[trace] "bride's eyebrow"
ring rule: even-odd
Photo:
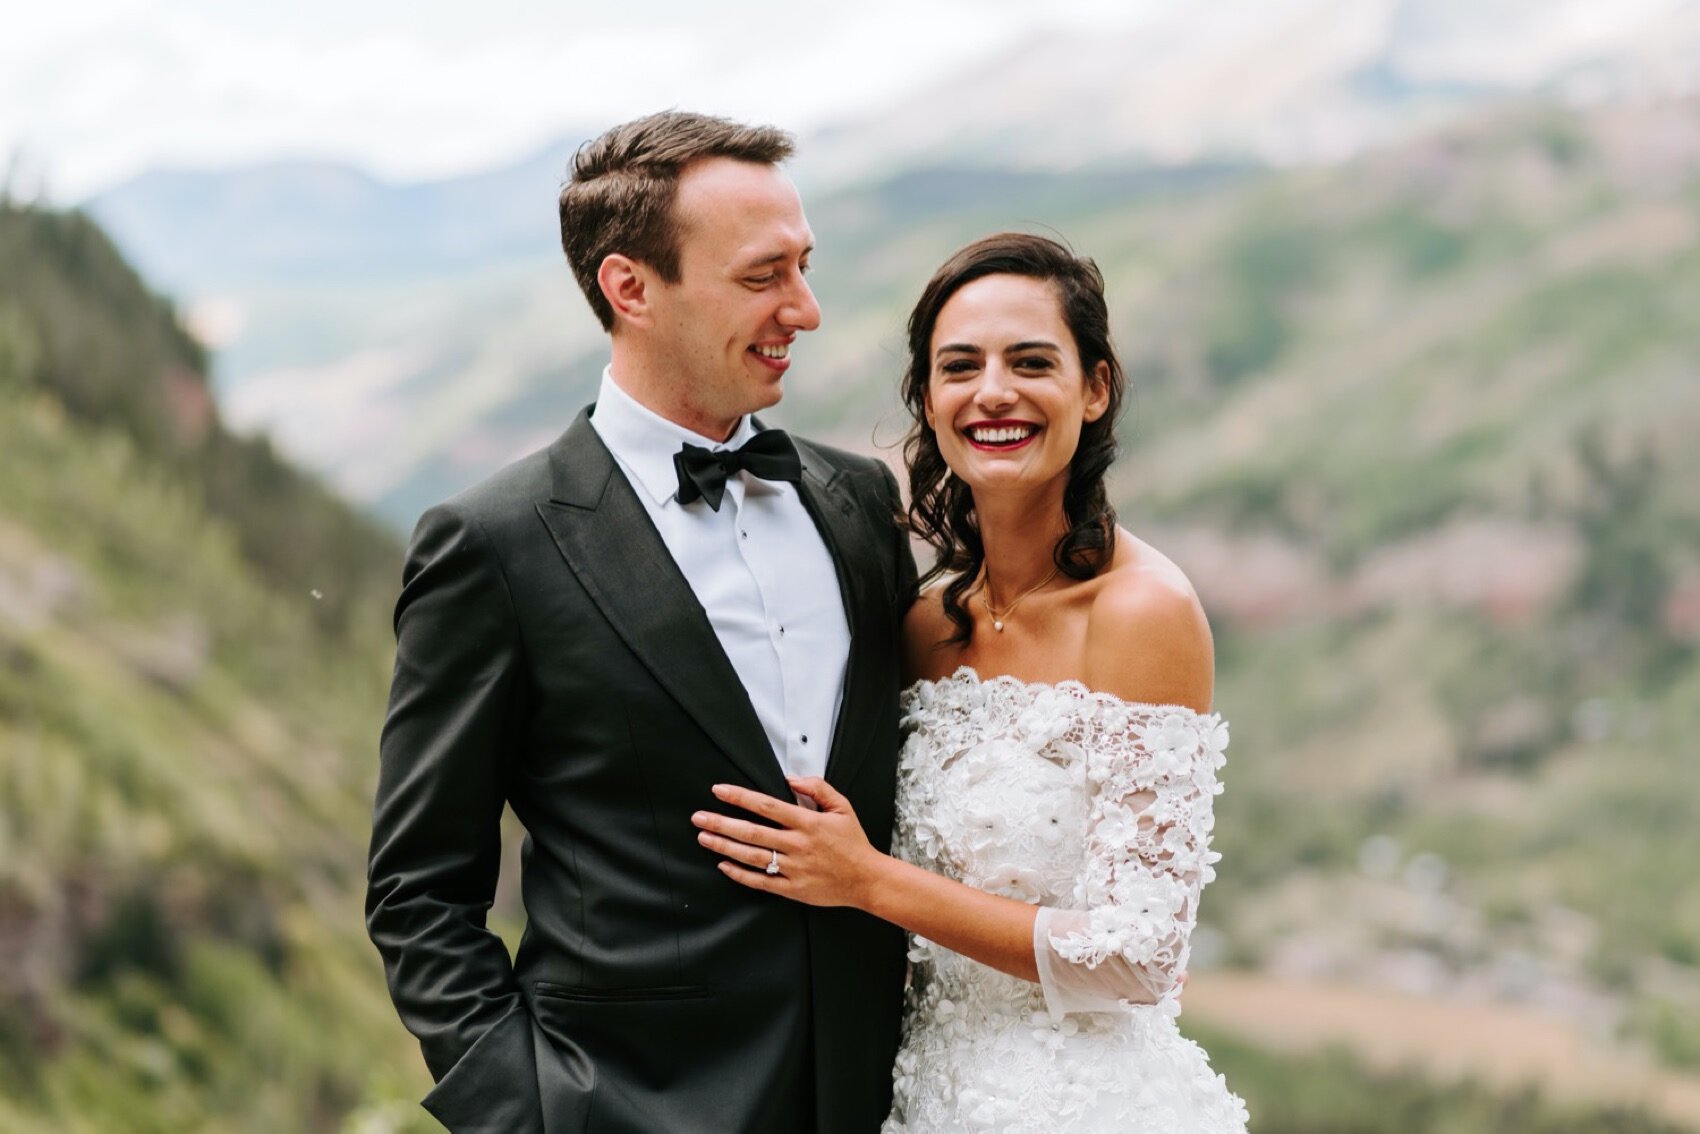
[[[1046,340],[1028,340],[1011,344],[1003,349],[1003,354],[1013,354],[1028,351],[1040,350],[1061,353],[1061,347],[1056,343]],[[935,358],[951,353],[972,354],[976,355],[984,353],[983,348],[977,345],[966,343],[950,343],[939,347],[935,352]]]

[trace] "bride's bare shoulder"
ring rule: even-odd
[[[1201,712],[1210,712],[1213,689],[1213,644],[1208,622],[1192,584],[1178,566],[1154,546],[1119,528],[1116,551],[1109,568],[1100,574],[1089,615],[1086,651],[1087,684],[1130,701],[1184,705]]]
[[[935,581],[921,592],[909,609],[903,624],[904,669],[903,680],[905,684],[918,680],[937,680],[954,672],[961,654],[961,646],[948,640],[957,630],[944,611],[943,594],[947,579]]]

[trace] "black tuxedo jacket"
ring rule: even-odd
[[[453,1131],[874,1132],[888,1110],[905,960],[901,932],[857,911],[807,907],[746,889],[721,876],[689,819],[695,809],[727,810],[709,791],[714,782],[735,782],[787,799],[790,793],[749,700],[699,604],[631,488],[583,413],[556,443],[423,515],[410,545],[396,617],[397,657],[381,757],[369,867],[367,927],[384,960],[392,997],[438,1082],[423,1105]],[[896,481],[879,462],[799,441],[802,498],[836,564],[852,638],[845,687],[825,777],[849,797],[874,844],[887,847],[893,819],[900,621],[914,594],[915,566],[898,524]],[[527,830],[520,881],[528,923],[514,960],[484,922],[498,877],[499,819],[506,802]]]

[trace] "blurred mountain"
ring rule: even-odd
[[[1206,915],[1223,933],[1222,950],[1272,972],[1396,988],[1415,995],[1532,1004],[1598,1037],[1631,1036],[1675,1063],[1700,1063],[1700,901],[1671,865],[1700,854],[1685,804],[1700,787],[1700,469],[1700,187],[1700,102],[1687,99],[1571,110],[1528,104],[1333,168],[1263,177],[1179,201],[1075,215],[1057,225],[1105,266],[1124,360],[1140,393],[1115,494],[1126,522],[1175,556],[1197,583],[1219,632],[1219,702],[1234,721],[1236,750],[1217,827],[1225,860]]]
[[[1607,6],[1586,0],[1272,0],[1257,4],[1180,5],[1123,33],[1060,32],[1038,37],[942,81],[904,104],[824,134],[811,148],[803,169],[829,183],[881,175],[914,163],[959,162],[1055,170],[1112,162],[1172,165],[1224,159],[1286,165],[1339,160],[1508,97],[1542,94],[1589,102],[1690,92],[1700,81],[1700,5],[1690,0],[1648,0]]]
[[[506,435],[492,447],[473,426],[494,407],[519,402],[534,385],[561,386],[557,323],[573,299],[561,259],[554,203],[562,173],[581,138],[571,137],[509,167],[423,184],[387,184],[343,164],[298,162],[228,171],[163,171],[147,174],[88,203],[88,208],[150,277],[183,300],[184,319],[199,340],[217,349],[217,376],[230,420],[241,429],[265,428],[292,454],[361,500],[390,499],[387,516],[404,523],[428,503],[461,486],[458,470],[509,455]],[[436,455],[452,451],[459,456],[441,476],[428,467]],[[413,426],[394,432],[399,406],[406,406]]]
[[[1700,85],[1700,0],[1637,0],[1607,6],[1588,0],[1272,0],[1260,4],[1183,5],[1121,33],[1055,31],[950,75],[883,112],[828,127],[805,139],[795,171],[806,191],[820,193],[884,179],[905,170],[961,163],[994,168],[1057,171],[1097,165],[1290,164],[1340,160],[1505,98],[1540,94],[1587,102],[1677,94]],[[594,130],[575,131],[509,165],[474,175],[416,184],[385,183],[345,164],[299,161],[221,171],[153,171],[96,197],[87,205],[152,280],[174,293],[194,298],[238,286],[295,281],[412,277],[482,267],[495,262],[558,260],[552,201],[573,149]]]
[[[357,1109],[381,1115],[393,1099],[406,1125],[424,1074],[384,995],[379,962],[360,931],[364,835],[389,655],[387,618],[400,570],[395,540],[258,442],[230,434],[207,390],[202,351],[87,218],[0,203],[0,1128],[9,1131],[332,1130]]]
[[[396,279],[512,259],[545,260],[559,244],[558,229],[548,207],[580,137],[550,145],[515,163],[473,175],[420,183],[387,183],[345,164],[316,161],[281,162],[231,170],[160,170],[146,173],[95,198],[86,205],[155,284],[177,294],[194,295],[234,287],[328,279]]]

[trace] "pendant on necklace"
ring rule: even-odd
[[[1004,628],[1003,622],[999,620],[993,620],[994,629],[998,632],[1002,632]]]

